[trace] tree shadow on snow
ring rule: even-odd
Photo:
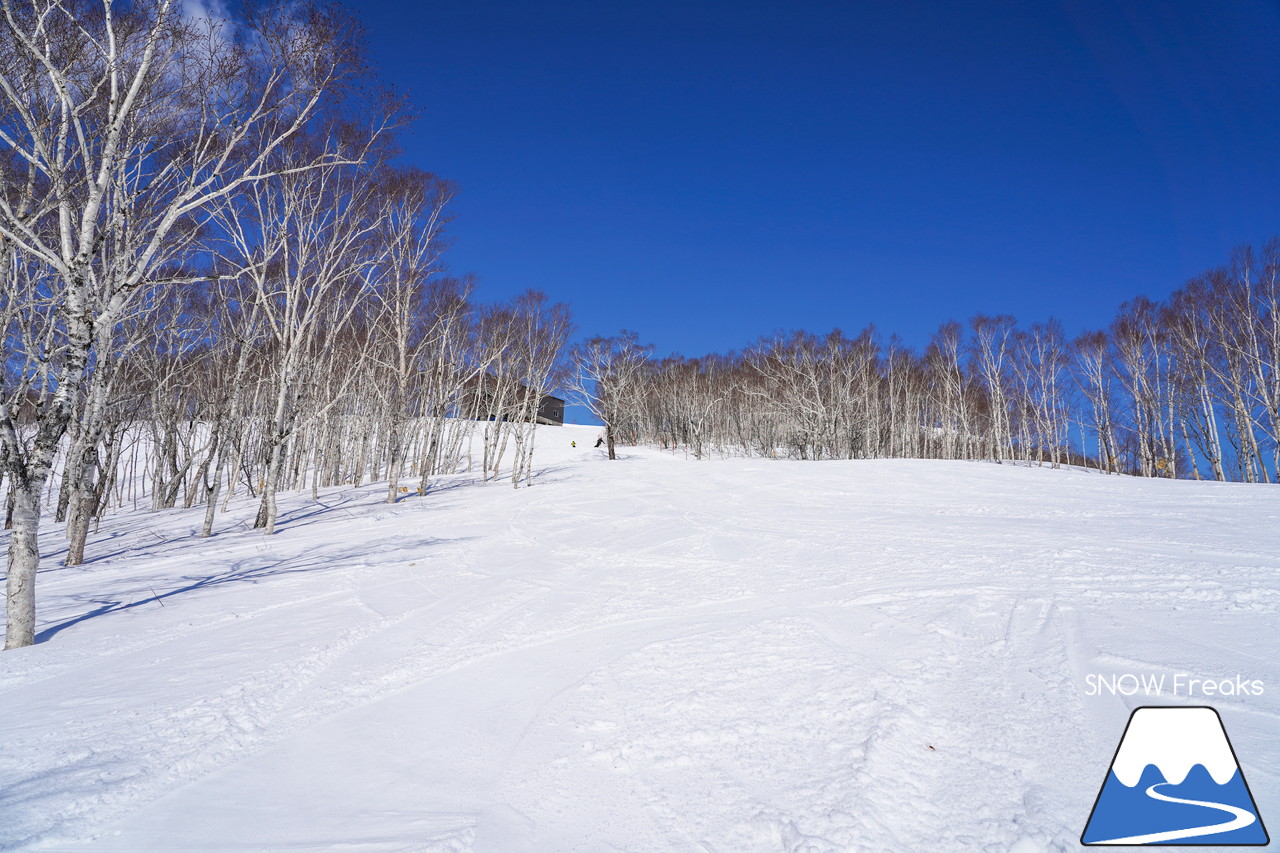
[[[96,606],[86,612],[47,626],[35,633],[36,644],[46,642],[70,627],[104,616],[154,604],[164,605],[166,600],[195,593],[201,590],[242,583],[258,583],[274,577],[317,572],[347,567],[369,555],[366,543],[336,552],[330,548],[318,546],[287,557],[259,554],[237,560],[224,570],[202,575],[185,575],[168,581],[182,583],[178,587],[159,592],[140,579],[132,579],[138,586],[115,595],[85,597],[84,604]],[[438,537],[417,541],[416,547],[425,548],[436,545],[466,541],[474,537],[447,539]]]

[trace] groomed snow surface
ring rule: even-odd
[[[384,505],[385,485],[284,496],[281,531],[269,539],[250,529],[254,502],[238,500],[212,540],[197,540],[200,509],[109,517],[83,568],[59,568],[62,529],[47,525],[37,647],[0,654],[0,847],[77,851],[614,851],[1074,851],[1132,707],[1208,703],[1219,710],[1264,820],[1280,818],[1280,491],[1276,487],[1158,481],[992,464],[902,460],[821,463],[734,459],[701,461],[630,447],[613,463],[593,448],[596,428],[540,428],[536,485],[520,490],[462,475],[441,479],[427,496]],[[1264,696],[1087,696],[1087,674],[1262,679]]]

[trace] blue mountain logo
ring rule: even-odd
[[[1145,707],[1136,708],[1132,713],[1081,838],[1082,845],[1189,845],[1264,846],[1270,841],[1217,711],[1210,707]]]

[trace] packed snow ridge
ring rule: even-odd
[[[613,851],[1074,851],[1132,708],[1144,705],[1215,705],[1265,819],[1280,806],[1280,631],[1280,506],[1273,486],[1154,480],[984,463],[895,460],[836,462],[709,459],[628,447],[615,462],[593,449],[596,428],[539,428],[534,485],[517,490],[461,472],[388,506],[386,484],[283,496],[279,534],[251,530],[254,502],[234,503],[212,540],[199,540],[200,509],[108,517],[82,568],[58,568],[64,533],[52,523],[42,532],[46,561],[39,578],[39,644],[0,656],[0,848],[67,851]],[[1262,695],[1215,697],[1090,694],[1085,677],[1128,674],[1260,679]]]

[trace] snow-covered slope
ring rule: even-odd
[[[540,476],[529,490],[453,477],[427,496],[385,506],[379,486],[286,497],[280,534],[267,540],[248,528],[253,506],[239,503],[212,541],[194,540],[198,511],[110,518],[83,568],[56,568],[61,531],[47,529],[39,646],[0,655],[0,846],[71,851],[583,851],[1074,850],[1131,708],[1146,704],[1212,704],[1221,712],[1264,819],[1280,811],[1280,631],[1280,491],[1272,487],[1155,481],[977,463],[701,461],[633,448],[611,463],[591,447],[594,428],[540,428]],[[1088,675],[1261,679],[1264,695],[1216,697],[1092,695]]]

